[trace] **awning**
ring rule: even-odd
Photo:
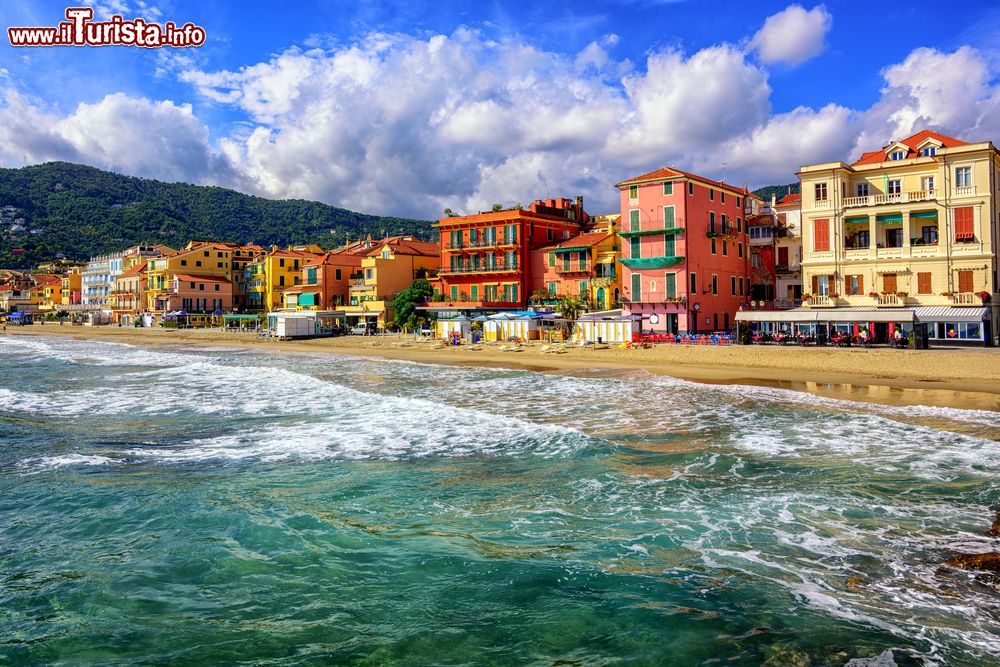
[[[815,322],[819,313],[811,311],[810,312],[790,311],[738,311],[735,317],[735,321],[766,322],[785,322],[789,323],[804,322]]]
[[[902,224],[902,214],[885,214],[883,215],[876,215],[876,221],[880,224]]]
[[[623,258],[619,260],[624,266],[634,269],[659,269],[671,266],[684,261],[684,256],[663,256],[665,257],[643,258]]]
[[[910,213],[910,219],[929,219],[938,217],[938,211],[927,211],[925,212],[914,212]]]
[[[869,216],[853,216],[845,218],[845,223],[849,224],[864,223],[869,223]]]
[[[682,227],[671,227],[667,228],[630,231],[621,231],[617,233],[624,238],[628,238],[652,235],[674,234],[683,233],[686,229]]]
[[[591,248],[584,246],[580,246],[576,247],[567,247],[557,248],[552,251],[555,253],[577,252],[582,251],[589,251]]]
[[[299,295],[298,300],[298,305],[308,305],[310,306],[317,305],[316,302],[317,293],[313,293],[303,293]]]
[[[980,322],[989,318],[990,307],[962,307],[940,306],[938,307],[916,307],[914,311],[918,321],[929,322]]]
[[[816,309],[807,311],[741,311],[736,313],[736,321],[797,323],[802,322],[888,322],[909,323],[914,321],[914,311],[906,309],[887,309],[867,311],[859,311],[828,309]]]

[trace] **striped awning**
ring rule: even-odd
[[[936,307],[915,307],[914,311],[918,320],[928,322],[979,322],[988,319],[990,308],[986,307],[963,307],[940,306]]]
[[[845,223],[849,224],[864,223],[869,223],[869,216],[853,216],[845,218]]]
[[[902,224],[902,214],[885,214],[883,215],[876,215],[876,221],[880,224]]]

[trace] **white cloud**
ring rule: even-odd
[[[1000,135],[1000,88],[997,73],[981,53],[966,46],[950,53],[921,48],[883,71],[885,83],[880,100],[868,109],[853,110],[836,104],[771,114],[769,73],[737,46],[722,43],[690,54],[673,48],[651,53],[639,67],[615,57],[613,35],[568,55],[548,52],[520,39],[492,39],[464,27],[449,35],[415,36],[372,34],[352,44],[304,50],[291,49],[237,71],[203,71],[195,58],[159,58],[156,66],[190,84],[207,106],[224,106],[245,118],[214,143],[191,105],[113,94],[62,115],[8,87],[0,105],[0,161],[10,165],[62,158],[143,176],[224,185],[270,197],[304,197],[373,213],[436,217],[445,206],[464,212],[487,209],[493,202],[527,203],[536,198],[583,195],[591,212],[608,212],[618,207],[613,183],[668,163],[718,179],[726,162],[729,182],[756,185],[791,182],[802,163],[848,159],[926,126],[960,137],[989,139]]]
[[[821,5],[809,10],[804,9],[801,5],[793,4],[780,12],[767,18],[762,28],[755,34],[750,43],[751,48],[757,50],[760,60],[765,63],[782,63],[793,66],[801,63],[817,55],[823,50],[826,33],[832,28],[832,15]]]

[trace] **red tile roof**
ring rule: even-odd
[[[230,284],[231,281],[221,276],[187,274],[175,273],[174,277],[182,281],[193,282],[221,283]]]
[[[327,252],[301,266],[304,267],[325,265],[336,266],[360,266],[364,256],[344,253]]]
[[[744,196],[752,194],[745,188],[738,187],[722,182],[713,180],[688,172],[671,167],[664,167],[616,184],[616,187],[621,188],[624,186],[637,184],[652,181],[665,180],[673,178],[682,177],[706,184],[725,189]]]
[[[62,279],[61,275],[51,274],[34,274],[32,277],[36,285],[50,285],[61,284]]]
[[[797,205],[801,203],[801,193],[796,193],[794,194],[787,194],[777,201],[776,206]]]
[[[582,234],[553,246],[554,248],[577,247],[592,247],[609,238],[608,233],[598,232],[591,232]]]
[[[128,276],[137,275],[145,271],[147,265],[147,261],[143,261],[130,269],[120,274],[120,276]]]
[[[923,130],[907,138],[896,142],[892,142],[891,146],[902,144],[908,148],[905,159],[917,157],[917,147],[927,139],[934,139],[940,142],[943,147],[950,147],[966,145],[968,143],[930,130]],[[874,164],[887,161],[887,147],[880,150],[866,152],[852,165]]]

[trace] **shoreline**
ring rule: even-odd
[[[225,333],[215,329],[141,329],[110,327],[80,327],[38,324],[23,328],[8,327],[7,336],[64,336],[82,340],[103,340],[142,346],[186,345],[193,347],[216,347],[346,355],[460,366],[494,367],[575,374],[592,370],[638,371],[709,384],[738,384],[790,389],[825,397],[894,405],[922,405],[1000,411],[1000,351],[977,349],[912,350],[815,348],[760,346],[708,347],[657,346],[651,349],[579,349],[568,345],[566,354],[543,353],[540,344],[527,345],[519,352],[502,351],[501,345],[483,345],[480,350],[439,345],[402,336],[321,338],[283,342],[256,338],[253,334]]]

